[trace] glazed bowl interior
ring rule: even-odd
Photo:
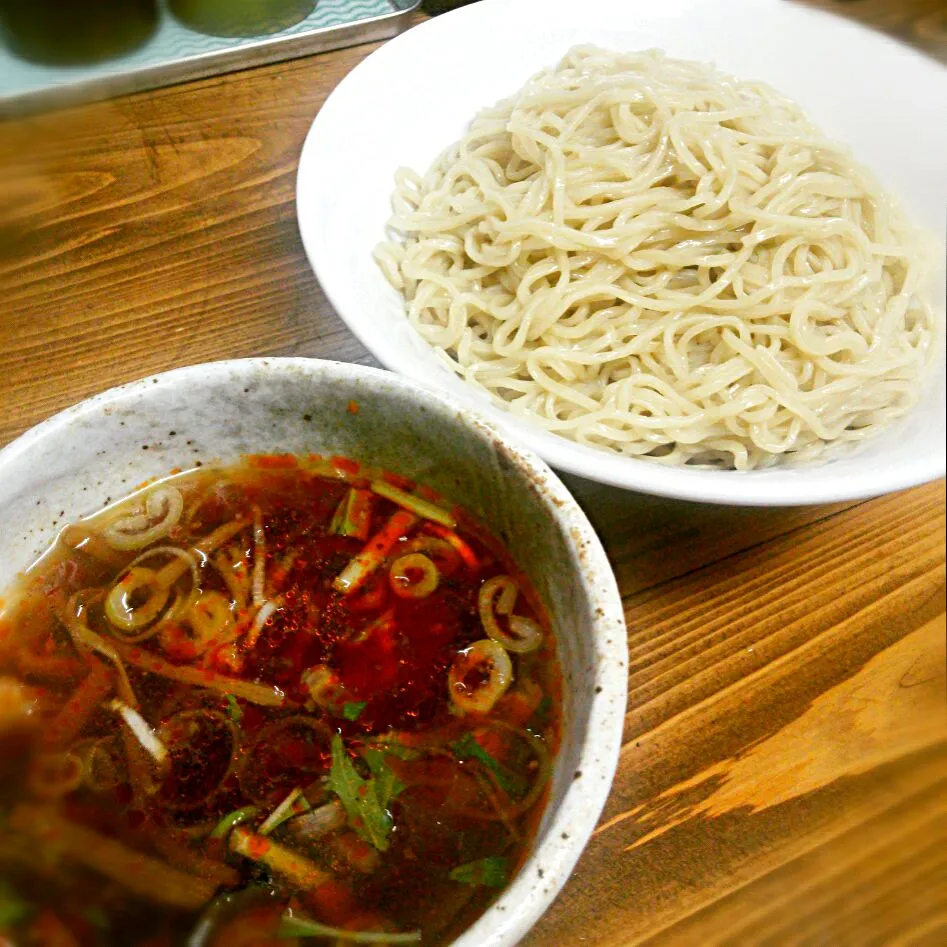
[[[143,480],[197,465],[234,462],[247,452],[340,455],[392,470],[430,486],[480,520],[503,543],[537,589],[551,617],[563,671],[563,739],[548,802],[530,858],[501,898],[454,943],[466,947],[514,944],[555,897],[587,841],[607,795],[617,759],[625,706],[626,641],[620,599],[603,549],[585,517],[561,483],[539,459],[517,449],[466,410],[389,373],[362,367],[302,359],[229,361],[179,370],[109,391],[46,421],[0,452],[0,542],[6,553],[0,565],[0,592],[48,546],[62,526],[131,492]]]

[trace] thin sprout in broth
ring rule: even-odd
[[[146,488],[100,514],[67,528],[6,599],[14,604],[0,617],[0,925],[0,941],[73,947],[325,943],[445,944],[476,918],[517,871],[531,843],[545,800],[560,733],[560,675],[554,641],[537,597],[501,546],[462,512],[406,479],[345,460],[266,455],[232,467],[183,473]]]

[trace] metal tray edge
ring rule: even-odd
[[[302,33],[279,37],[264,37],[237,47],[192,56],[170,63],[142,67],[126,72],[89,78],[64,85],[43,88],[0,99],[0,118],[11,118],[37,111],[65,108],[242,70],[336,49],[388,39],[406,30],[411,15],[420,7],[422,0],[397,0],[399,8],[390,13],[342,24],[318,28]]]

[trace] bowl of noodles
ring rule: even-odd
[[[197,365],[116,388],[55,416],[0,451],[0,812],[4,821],[2,933],[16,943],[214,947],[342,943],[512,947],[555,898],[592,833],[615,771],[624,718],[627,650],[621,601],[602,546],[579,507],[543,461],[514,445],[458,403],[379,369],[303,359],[269,359]]]
[[[904,47],[821,12],[769,2],[647,4],[600,0],[577,7],[565,0],[486,0],[420,25],[370,55],[341,82],[313,123],[299,166],[298,213],[303,241],[317,276],[339,315],[383,365],[460,397],[559,469],[625,488],[693,500],[756,505],[818,503],[876,495],[938,478],[944,474],[945,409],[943,236],[947,167],[932,157],[947,150],[947,129],[935,117],[947,90],[947,70]]]

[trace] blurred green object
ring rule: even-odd
[[[202,33],[219,36],[256,36],[277,32],[299,22],[311,13],[317,0],[168,0],[168,6],[173,15],[185,25]]]
[[[0,0],[0,37],[15,54],[29,61],[51,65],[74,65],[94,63],[130,52],[144,43],[154,33],[158,20],[157,0]]]

